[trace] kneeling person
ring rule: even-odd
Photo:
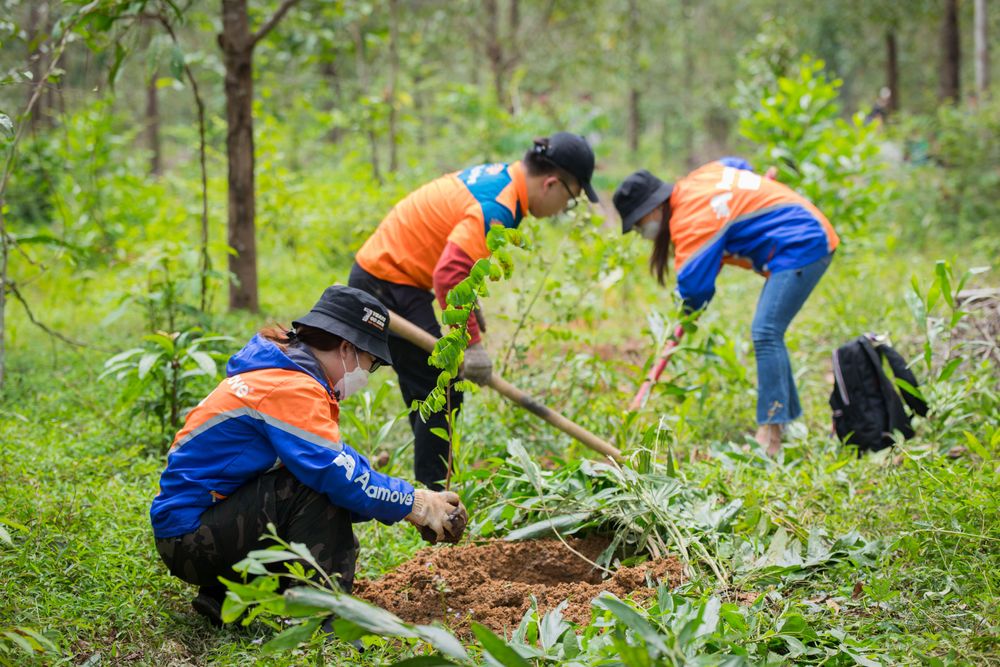
[[[217,578],[234,576],[232,567],[252,550],[266,547],[259,539],[271,522],[284,540],[304,543],[325,572],[338,575],[342,589],[351,592],[358,549],[351,522],[375,519],[389,525],[405,519],[419,528],[426,539],[459,541],[468,516],[456,493],[416,489],[408,482],[375,471],[366,459],[342,441],[339,429],[339,402],[366,386],[369,373],[392,362],[387,344],[388,311],[376,298],[348,286],[330,286],[308,314],[294,322],[291,332],[275,327],[262,329],[227,365],[227,378],[188,415],[172,446],[150,512],[158,552],[172,574],[201,588],[192,606],[218,625],[225,589]]]

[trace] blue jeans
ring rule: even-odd
[[[801,268],[786,270],[772,274],[765,283],[758,302],[752,325],[752,336],[756,360],[758,383],[757,420],[758,424],[784,424],[801,416],[801,408],[784,337],[786,330],[830,264],[833,253]]]

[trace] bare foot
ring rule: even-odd
[[[781,424],[761,424],[758,429],[755,438],[760,445],[766,448],[767,455],[773,457],[781,450]]]

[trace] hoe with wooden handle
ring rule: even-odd
[[[590,448],[617,461],[623,461],[620,451],[611,444],[558,413],[541,404],[530,396],[493,373],[488,385],[511,401],[548,422]],[[432,335],[390,310],[389,327],[390,331],[427,352],[432,352],[437,339]]]
[[[635,411],[640,409],[645,405],[653,386],[659,379],[669,360],[679,344],[684,332],[682,326],[678,325],[673,334],[665,343],[654,365],[650,370],[645,380],[640,387],[629,406],[629,411]]]

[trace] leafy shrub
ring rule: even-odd
[[[883,186],[879,178],[878,147],[874,139],[877,126],[864,124],[862,115],[858,114],[849,121],[843,119],[837,93],[843,81],[826,77],[823,61],[804,57],[791,75],[778,77],[773,90],[766,91],[758,108],[741,108],[740,134],[760,146],[759,161],[778,166],[778,180],[798,191],[815,204],[839,231],[861,239],[883,201]]]
[[[121,397],[124,407],[129,408],[132,415],[145,418],[155,417],[158,423],[161,442],[167,444],[175,431],[180,428],[187,410],[195,406],[219,379],[218,361],[225,361],[229,353],[219,344],[232,342],[229,336],[203,335],[202,329],[196,327],[179,333],[158,332],[144,337],[145,345],[127,350],[112,357],[105,362],[105,369],[100,378],[111,377],[123,385]]]
[[[896,176],[899,183],[894,199],[894,209],[903,237],[920,242],[942,239],[962,239],[982,244],[986,253],[996,255],[1000,236],[1000,211],[997,204],[1000,199],[1000,99],[994,97],[983,102],[976,108],[941,105],[933,115],[903,116],[891,133],[902,146],[905,160],[900,166]]]

